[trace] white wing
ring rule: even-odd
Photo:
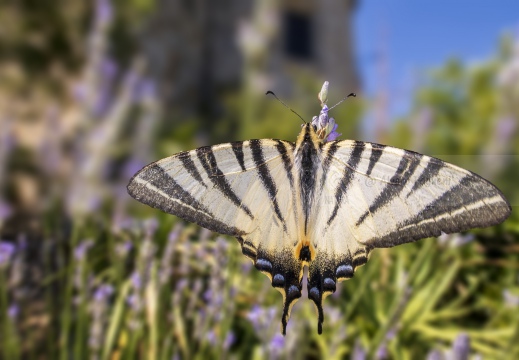
[[[276,140],[251,140],[200,148],[192,151],[183,152],[149,165],[136,174],[129,184],[128,189],[130,195],[141,202],[214,231],[237,237],[242,247],[242,252],[252,260],[257,268],[270,278],[273,286],[284,295],[284,308],[283,323],[285,328],[293,302],[301,296],[302,261],[294,255],[294,247],[298,240],[298,221],[300,214],[298,203],[299,193],[294,186],[294,177],[292,173],[294,143]]]
[[[316,304],[322,322],[322,298],[335,290],[335,282],[351,277],[356,267],[365,263],[371,250],[377,247],[388,247],[428,237],[498,224],[509,216],[511,208],[501,192],[493,185],[476,174],[435,158],[404,150],[365,142],[347,140],[325,143],[321,151],[322,166],[317,175],[318,187],[322,190],[315,200],[321,205],[311,214],[314,246],[318,249],[314,261],[310,264],[308,288],[310,297]]]

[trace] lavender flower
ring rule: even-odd
[[[97,0],[96,2],[95,15],[95,19],[96,23],[100,26],[106,26],[112,21],[113,15],[113,10],[111,2],[108,0]]]
[[[102,284],[95,290],[93,297],[93,301],[91,306],[92,320],[88,343],[91,349],[95,352],[101,348],[105,330],[106,314],[108,307],[108,301],[114,290],[112,286],[107,284]]]
[[[506,289],[502,291],[504,303],[505,303],[507,307],[518,307],[519,305],[519,295],[515,294],[513,294],[510,290]]]
[[[279,355],[283,350],[285,346],[285,339],[281,334],[277,333],[276,333],[271,340],[269,345],[269,349],[271,357],[272,358],[277,358]]]
[[[218,341],[217,335],[216,334],[214,330],[210,330],[207,334],[206,336],[206,340],[213,346],[216,346]]]
[[[161,284],[165,284],[171,277],[173,273],[172,262],[173,264],[173,256],[174,252],[182,227],[179,222],[170,233],[169,235],[167,244],[161,261],[159,273],[159,279]]]
[[[357,339],[354,346],[351,358],[353,360],[365,360],[367,356],[366,350],[363,348],[359,340]]]
[[[6,219],[11,215],[12,211],[11,207],[6,203],[0,199],[0,225],[2,221]]]
[[[149,79],[144,79],[137,85],[136,92],[136,98],[145,102],[151,100],[155,99],[157,95],[157,91],[155,82]]]
[[[235,343],[236,339],[234,332],[230,331],[226,334],[226,336],[223,343],[223,347],[226,351]]]
[[[102,285],[98,287],[98,288],[95,292],[93,297],[94,301],[99,302],[105,301],[114,291],[113,287],[109,285]]]
[[[93,241],[90,239],[81,242],[74,250],[74,256],[77,261],[82,261],[85,257],[88,251],[93,245]]]
[[[431,350],[427,355],[427,360],[442,360],[443,358],[442,353],[438,350]]]
[[[273,339],[274,334],[279,334],[277,324],[278,326],[277,317],[277,310],[275,307],[265,308],[255,305],[246,316],[247,318],[252,324],[258,337],[264,342],[268,342]]]
[[[114,81],[118,71],[118,67],[115,61],[109,58],[104,58],[101,62],[98,70],[101,76],[99,80],[101,81],[98,85],[99,88],[96,94],[95,102],[92,104],[93,106],[92,112],[95,117],[101,117],[106,115],[111,107],[113,100],[113,91]]]
[[[454,341],[452,348],[452,356],[453,360],[467,360],[470,352],[470,340],[469,336],[465,333],[462,333],[458,335]]]
[[[375,359],[381,360],[389,358],[388,357],[388,351],[386,342],[383,342],[377,349],[375,356]]]
[[[9,266],[10,263],[15,253],[16,248],[15,245],[14,245],[9,242],[4,241],[0,241],[0,269]]]
[[[338,127],[334,119],[329,117],[328,113],[329,109],[326,104],[327,99],[328,87],[328,82],[326,81],[323,85],[322,89],[318,96],[321,103],[322,108],[319,116],[314,116],[312,120],[312,125],[316,130],[316,132],[319,138],[324,141],[332,141],[337,139],[341,134],[336,131]]]
[[[135,271],[135,273],[134,271],[130,277],[130,278],[132,285],[135,290],[139,290],[142,289],[142,285],[143,286],[141,274],[139,272]]]
[[[13,321],[18,317],[19,311],[20,310],[18,305],[16,304],[11,304],[8,309],[7,312],[9,318]]]

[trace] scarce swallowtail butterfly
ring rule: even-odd
[[[336,125],[326,105],[328,81],[319,94],[322,108],[319,116],[304,124],[295,142],[269,139],[240,141],[205,147],[179,153],[146,166],[133,177],[128,186],[128,193],[138,201],[216,232],[238,238],[244,255],[252,260],[256,268],[268,276],[272,284],[283,296],[282,334],[286,333],[291,307],[302,294],[303,266],[309,267],[307,283],[308,297],[316,304],[318,315],[318,333],[322,332],[324,298],[335,291],[338,282],[351,278],[356,268],[365,263],[372,249],[389,247],[429,237],[499,224],[511,214],[511,207],[501,192],[492,184],[474,173],[432,157],[409,151],[373,143],[351,140],[337,140]]]

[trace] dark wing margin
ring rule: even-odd
[[[127,189],[129,194],[138,201],[167,213],[175,215],[183,219],[197,224],[210,230],[223,234],[234,236],[240,236],[246,233],[242,230],[228,225],[218,220],[214,214],[182,187],[161,167],[155,163],[147,166],[140,171],[131,179]]]

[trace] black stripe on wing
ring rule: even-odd
[[[257,168],[258,173],[262,183],[266,189],[277,217],[283,225],[283,228],[285,232],[287,231],[286,227],[286,223],[280,210],[278,202],[276,197],[278,190],[267,165],[264,158],[261,144],[261,140],[250,140],[250,146],[254,162]]]
[[[183,166],[196,181],[200,184],[206,188],[207,188],[207,186],[203,181],[202,177],[197,168],[191,157],[191,152],[187,151],[188,152],[183,152],[179,154],[178,154],[177,158],[181,161]]]
[[[137,200],[143,203],[166,212],[180,217],[184,219],[219,233],[237,236],[247,234],[242,230],[228,225],[218,220],[215,215],[181,186],[159,165],[155,163],[146,167],[136,174],[129,183],[127,189],[129,194]],[[161,192],[167,195],[166,198]],[[149,184],[152,188],[148,187]]]
[[[338,141],[334,141],[329,146],[324,158],[322,167],[323,171],[320,182],[321,186],[322,187],[323,187],[325,183],[326,177],[330,168],[330,165],[332,161],[334,155],[337,151],[339,148]]]
[[[413,194],[420,189],[435,177],[444,166],[444,162],[438,159],[434,158],[430,158],[427,165],[413,185],[412,190],[408,193],[407,197],[409,197]]]
[[[375,199],[368,209],[363,214],[356,223],[357,227],[363,223],[369,214],[373,214],[375,213],[384,206],[400,195],[408,181],[415,172],[420,162],[423,155],[416,153],[409,153],[406,151],[402,157],[395,173],[391,178],[389,183],[385,183],[385,186],[380,194]]]
[[[242,201],[231,187],[223,173],[218,167],[215,156],[211,147],[203,147],[196,149],[197,155],[209,178],[218,190],[219,189],[233,204],[242,209],[252,220],[254,217],[250,210]]]
[[[373,170],[374,167],[379,160],[382,154],[384,149],[386,146],[374,143],[371,143],[371,152],[368,167],[366,173],[369,176]]]
[[[347,162],[347,166],[344,167],[343,172],[343,176],[341,180],[336,189],[335,197],[336,201],[333,211],[327,222],[328,227],[335,218],[341,205],[343,196],[347,192],[353,178],[355,172],[358,166],[361,159],[361,155],[365,148],[365,143],[360,141],[356,141],[352,152]]]
[[[276,147],[280,154],[281,155],[286,174],[289,180],[291,189],[293,192],[294,188],[294,181],[292,171],[292,166],[291,158],[288,152],[287,146],[285,142],[278,140],[277,141]]]
[[[246,171],[244,160],[243,145],[243,141],[239,141],[241,142],[235,142],[231,143],[231,146],[237,160],[240,166],[243,171]]]

